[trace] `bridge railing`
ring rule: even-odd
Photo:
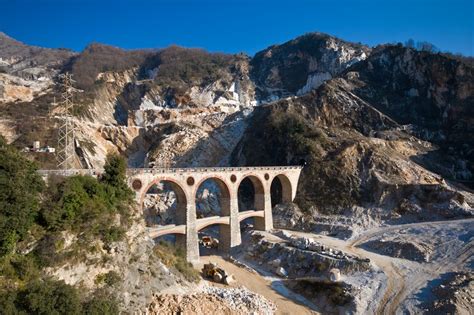
[[[222,172],[229,171],[227,172],[238,171],[251,171],[276,170],[297,169],[301,169],[303,166],[271,166],[267,167],[201,167],[179,168],[133,168],[127,169],[127,174],[134,175],[132,174],[153,173],[185,173],[208,172]]]
[[[179,168],[127,168],[127,176],[146,173],[156,174],[167,173],[185,173],[208,172],[221,172],[254,171],[277,170],[300,169],[304,166],[265,166],[261,167],[201,167]],[[42,175],[57,175],[62,176],[85,175],[97,176],[103,173],[104,169],[71,169],[67,170],[38,170],[38,173]]]
[[[69,169],[67,170],[38,170],[37,172],[41,175],[46,176],[50,175],[65,176],[82,175],[86,175],[97,176],[103,173],[105,171],[102,169]]]

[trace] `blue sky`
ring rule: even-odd
[[[270,45],[284,42],[307,32],[319,31],[331,34],[347,40],[373,45],[381,43],[404,41],[409,38],[431,42],[441,49],[470,55],[474,55],[473,22],[474,0],[335,0],[293,0],[289,1],[229,0],[174,0],[153,1],[137,0],[133,1],[117,0],[0,0],[0,30],[25,43],[47,47],[65,47],[80,51],[89,43],[95,41],[125,48],[157,48],[176,44],[187,47],[200,47],[208,50],[234,53],[243,51],[251,55]]]

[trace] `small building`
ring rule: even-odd
[[[33,150],[36,151],[40,149],[40,141],[34,141],[33,144]]]

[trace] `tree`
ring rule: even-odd
[[[28,160],[24,157],[14,148],[6,143],[5,139],[0,136],[0,257],[12,252],[16,245],[16,243],[24,237],[34,222],[40,208],[39,199],[40,194],[44,187],[44,182],[38,173],[36,164]]]
[[[103,290],[97,290],[94,294],[92,299],[84,305],[84,314],[91,315],[111,315],[120,314],[119,310],[118,303],[117,299],[112,295],[108,294]]]
[[[420,51],[424,51],[432,53],[435,53],[439,51],[439,49],[433,44],[426,41],[420,41],[422,42],[417,42],[417,49]]]
[[[37,280],[29,283],[24,290],[18,293],[15,303],[19,310],[23,310],[30,314],[38,314],[51,315],[68,314],[70,315],[82,313],[82,307],[78,290],[62,281],[58,281],[48,279],[44,280]]]
[[[110,192],[114,192],[117,198],[121,200],[129,199],[133,192],[128,188],[126,181],[126,174],[127,164],[124,158],[117,154],[108,154],[106,162],[104,168],[105,172],[102,176],[101,181],[106,184],[113,188]]]
[[[410,38],[411,39],[409,39],[405,42],[405,46],[409,48],[415,48],[415,42],[414,40]]]
[[[126,177],[126,170],[127,166],[124,158],[117,154],[108,154],[106,162],[104,168],[105,172],[102,177],[102,181],[105,183],[115,187],[121,187],[125,183]]]
[[[42,225],[51,230],[61,230],[73,226],[77,227],[80,223],[91,220],[99,214],[105,207],[109,206],[109,199],[106,194],[104,185],[98,182],[97,179],[90,176],[71,176],[63,179],[57,183],[51,182],[48,188],[41,212],[41,221]]]

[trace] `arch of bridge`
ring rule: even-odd
[[[188,201],[194,200],[199,188],[204,181],[211,179],[217,183],[226,196],[228,194],[231,199],[238,192],[236,191],[244,179],[249,178],[252,182],[256,194],[265,194],[270,193],[270,186],[275,178],[279,178],[286,193],[287,199],[292,199],[294,192],[291,181],[288,175],[282,172],[271,172],[274,174],[264,170],[259,171],[226,171],[203,173],[198,172],[180,173],[179,174],[141,173],[130,175],[130,184],[135,191],[139,196],[140,205],[146,193],[153,185],[162,182],[170,182],[182,192]],[[134,188],[136,180],[140,181],[139,188]]]
[[[265,174],[262,179],[261,174],[244,174],[240,179],[238,182],[237,187],[241,187],[240,186],[244,180],[248,178],[252,183],[255,191],[255,194],[264,194],[265,192],[265,184],[264,186],[265,181],[269,181],[265,179]],[[267,177],[270,178],[270,175]]]
[[[175,223],[178,224],[186,224],[187,216],[187,205],[189,201],[189,197],[179,182],[172,178],[168,177],[158,177],[153,180],[146,185],[140,198],[139,202],[140,206],[144,208],[144,201],[147,194],[150,189],[155,185],[162,183],[169,183],[172,189],[176,196]]]
[[[185,204],[191,199],[188,192],[184,188],[183,183],[176,179],[172,177],[168,176],[156,176],[156,177],[147,182],[145,186],[139,189],[142,191],[139,198],[139,204],[142,205],[145,197],[148,192],[153,186],[158,184],[162,182],[171,184],[172,190],[176,193],[178,201],[183,201]],[[132,181],[132,190],[133,188],[133,184],[134,180],[141,180],[138,178],[134,178]],[[142,183],[143,185],[143,180]]]
[[[230,222],[229,217],[212,217],[211,216],[212,220],[208,220],[200,219],[197,220],[197,230],[198,232],[208,227],[215,225],[222,225],[229,226],[230,224]],[[219,235],[219,237],[222,237],[224,235]],[[207,219],[209,218],[204,218]]]
[[[284,174],[276,174],[272,179],[270,182],[270,187],[271,189],[271,184],[277,179],[279,180],[282,187],[282,201],[283,203],[290,202],[293,200],[295,192],[294,193],[293,188],[290,179]]]
[[[246,174],[237,182],[237,195],[242,183],[245,179],[249,179],[252,184],[254,190],[253,203],[254,210],[263,210],[265,207],[265,194],[269,194],[271,193],[270,189],[265,189],[266,185],[265,184],[265,174],[262,179],[262,177],[257,175],[251,174]],[[269,179],[270,177],[268,174],[267,178]],[[239,221],[241,221],[240,218],[239,216]]]
[[[223,176],[211,174],[209,176],[201,178],[196,184],[193,193],[195,203],[196,201],[198,193],[201,186],[207,181],[212,181],[217,184],[220,192],[219,201],[220,206],[221,210],[221,216],[230,216],[231,208],[231,195],[232,197],[231,189]]]

